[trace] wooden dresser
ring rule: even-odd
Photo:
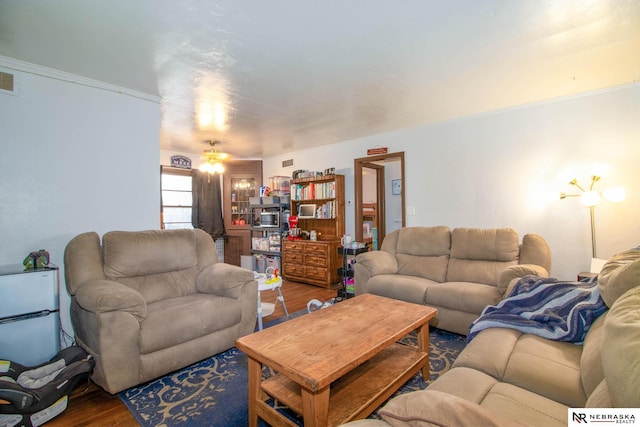
[[[284,240],[282,241],[282,273],[285,279],[295,281],[303,282],[330,288],[341,281],[338,273],[338,269],[341,264],[338,254],[339,241]]]

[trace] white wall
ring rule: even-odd
[[[631,84],[623,87],[430,125],[388,133],[263,159],[264,177],[289,174],[296,169],[322,170],[331,167],[346,175],[347,232],[354,233],[353,188],[353,158],[365,157],[367,148],[388,147],[390,152],[405,151],[406,205],[415,207],[416,215],[407,217],[407,225],[447,225],[453,227],[512,227],[522,234],[529,232],[541,234],[550,244],[553,258],[552,276],[573,281],[577,273],[589,269],[591,257],[589,211],[574,199],[548,201],[542,196],[572,191],[567,182],[574,176],[587,185],[592,166],[597,163],[609,165],[612,169],[595,188],[602,189],[608,186],[623,185],[627,191],[627,198],[620,206],[604,202],[595,209],[599,258],[607,258],[616,252],[640,244],[640,135],[640,84]],[[281,161],[294,158],[294,167],[281,169]]]
[[[385,162],[385,219],[385,233],[388,234],[398,229],[402,228],[402,199],[400,194],[393,195],[392,180],[401,179],[401,163],[399,157],[394,161],[389,161]]]
[[[156,100],[131,94],[120,88],[113,88],[75,76],[0,57],[0,66],[13,71],[17,76],[18,90],[16,96],[0,94],[0,243],[0,264],[19,264],[29,252],[43,248],[50,252],[52,262],[60,267],[61,318],[65,330],[70,333],[69,300],[64,281],[63,254],[67,242],[77,234],[93,230],[101,235],[108,230],[154,229],[159,227],[159,106]]]

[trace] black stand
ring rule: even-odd
[[[347,248],[340,246],[337,251],[343,258],[342,266],[337,270],[342,279],[342,288],[338,292],[338,297],[344,299],[350,298],[355,296],[353,279],[354,277],[354,265],[356,262],[356,256],[361,253],[367,252],[369,250],[366,246],[361,248]]]

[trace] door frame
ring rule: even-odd
[[[402,227],[406,227],[405,196],[405,171],[404,152],[391,153],[354,159],[354,179],[355,211],[355,241],[362,241],[363,237],[363,222],[362,218],[363,196],[362,184],[363,186],[362,171],[362,167],[371,167],[364,165],[399,158],[400,162],[401,178],[401,191]],[[381,211],[384,219],[384,206],[377,206],[378,218],[380,218]],[[384,194],[384,174],[382,184],[377,183],[377,191],[382,191]],[[378,247],[381,246],[384,236],[378,235]],[[384,203],[385,197],[380,198],[378,193],[378,199]],[[377,174],[379,180],[381,174]]]

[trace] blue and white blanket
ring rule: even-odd
[[[494,306],[487,306],[479,318],[474,321],[470,327],[466,342],[470,342],[481,330],[495,327],[508,328],[554,340],[578,343],[582,343],[590,325],[608,309],[602,300],[597,285],[597,280],[590,283],[582,282],[562,282],[552,278],[541,278],[537,276],[525,276],[516,283],[510,296]]]

